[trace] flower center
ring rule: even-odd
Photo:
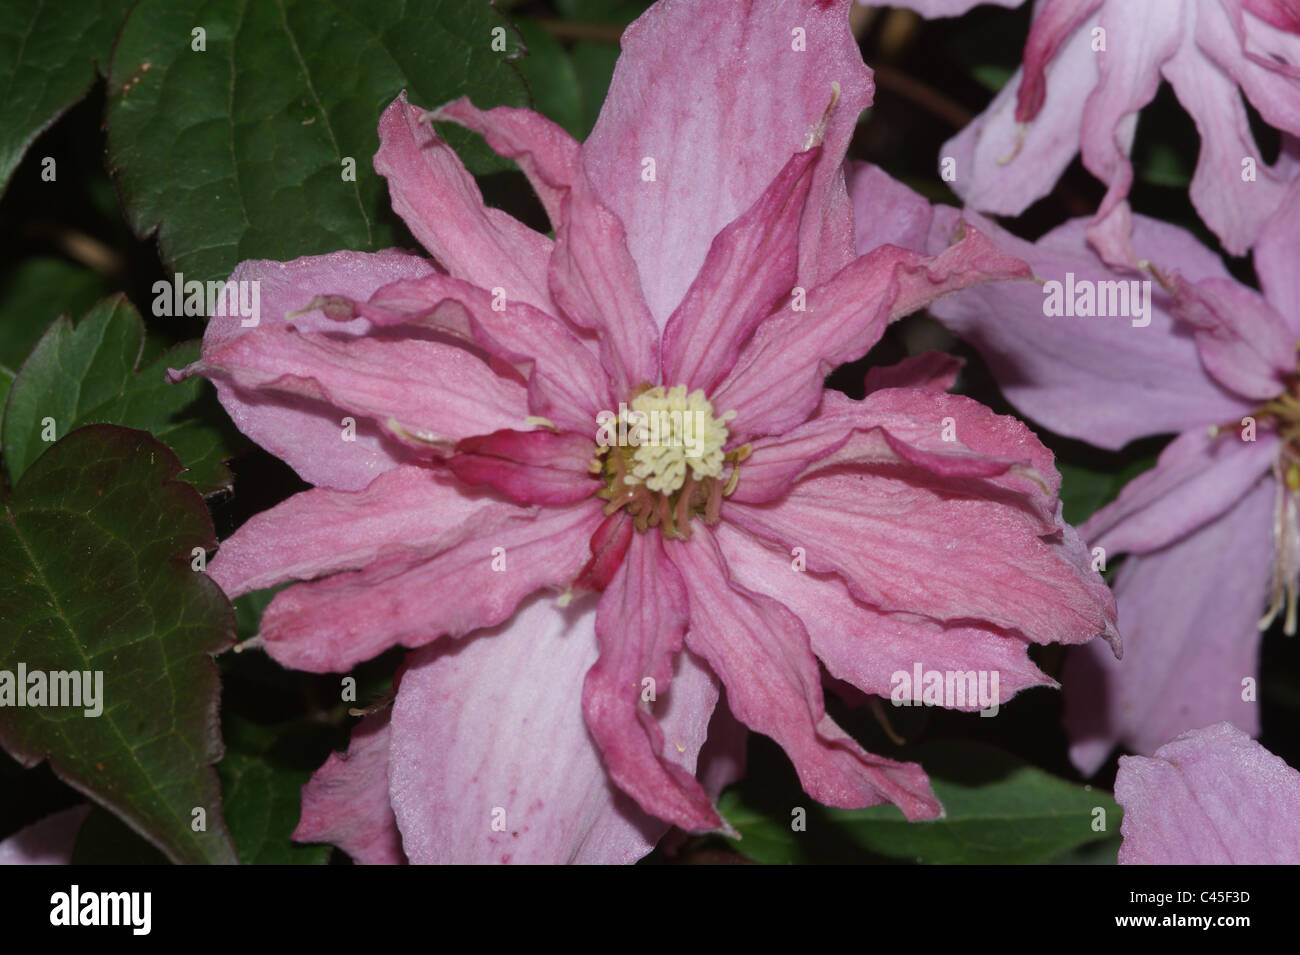
[[[724,449],[730,434],[726,423],[735,418],[735,410],[718,415],[701,389],[688,393],[684,384],[669,388],[644,386],[634,391],[628,403],[621,404],[617,415],[604,411],[598,419],[598,452],[591,465],[592,473],[603,474],[607,486],[598,494],[607,501],[605,512],[610,515],[623,508],[634,518],[638,531],[658,526],[667,537],[690,538],[690,519],[698,513],[707,525],[718,522],[722,498],[733,491],[739,478],[739,465],[751,452],[747,445],[727,453]],[[726,482],[722,480],[729,464],[732,468]]]

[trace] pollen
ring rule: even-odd
[[[632,423],[639,440],[632,457],[630,472],[625,479],[628,484],[643,483],[649,490],[667,494],[675,492],[685,484],[688,469],[696,482],[722,476],[724,460],[724,448],[729,436],[726,423],[736,416],[734,410],[717,417],[703,390],[698,389],[688,395],[683,384],[666,390],[662,386],[649,389],[631,399],[631,413],[626,416]]]

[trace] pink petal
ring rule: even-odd
[[[1300,179],[1288,191],[1282,205],[1260,234],[1253,253],[1254,266],[1265,298],[1287,323],[1292,335],[1300,336],[1300,269],[1296,268],[1297,252],[1300,248]]]
[[[81,827],[92,808],[88,803],[50,814],[0,842],[0,866],[11,865],[70,865],[77,837]]]
[[[725,685],[729,709],[745,725],[774,739],[790,757],[807,794],[827,805],[851,809],[893,801],[909,819],[935,818],[943,814],[923,770],[915,764],[902,764],[866,753],[825,714],[819,671],[802,622],[782,604],[734,584],[712,534],[700,528],[688,542],[670,541],[665,549],[682,572],[690,601],[690,625],[686,644],[706,660]]]
[[[783,433],[806,419],[821,400],[824,377],[837,365],[860,358],[878,340],[887,322],[916,310],[942,296],[977,283],[1029,275],[1026,263],[997,251],[978,231],[954,229],[959,241],[932,257],[886,245],[861,256],[826,284],[808,293],[805,311],[779,309],[760,325],[732,370],[712,398],[716,409],[740,411],[731,431],[734,438]]]
[[[547,431],[520,432],[507,430],[466,439],[457,445],[456,454],[448,463],[448,468],[464,483],[473,486],[486,485],[496,489],[517,503],[556,505],[572,503],[591,496],[603,485],[592,476],[588,466],[595,456],[596,446],[592,438],[570,433],[555,433]]]
[[[1017,93],[1017,108],[1016,117],[1019,122],[1029,122],[1038,116],[1045,105],[1048,83],[1044,75],[1047,65],[1054,62],[1072,34],[1089,32],[1078,29],[1098,7],[1102,6],[1103,0],[1043,0],[1038,5],[1024,51],[1025,78]]]
[[[368,715],[353,728],[350,746],[345,754],[332,753],[303,788],[301,818],[292,836],[296,842],[334,844],[360,864],[395,865],[406,861],[388,793],[388,766],[390,735],[388,710]]]
[[[916,475],[900,478],[863,470],[829,471],[801,480],[780,500],[756,506],[729,501],[724,516],[752,533],[787,550],[802,546],[810,571],[840,574],[856,598],[881,611],[917,614],[948,622],[978,621],[1037,642],[1079,643],[1113,630],[1113,607],[1101,579],[1087,568],[1087,555],[1077,541],[1043,534],[1040,517],[986,498],[914,483]],[[935,573],[935,554],[943,554],[943,573]]]
[[[1155,467],[1128,482],[1117,499],[1093,515],[1080,531],[1092,545],[1105,548],[1110,553],[1127,552],[1144,553],[1159,549],[1210,522],[1235,505],[1272,468],[1277,456],[1277,438],[1267,432],[1254,442],[1241,442],[1235,430],[1226,430],[1215,439],[1202,429],[1182,434],[1163,450]]]
[[[1186,733],[1160,747],[1153,758],[1122,757],[1115,785],[1116,800],[1124,807],[1119,863],[1143,865],[1293,865],[1300,864],[1300,774],[1231,724],[1219,723]]]
[[[1060,434],[1085,439],[1103,448],[1118,449],[1139,436],[1182,431],[1239,418],[1253,407],[1224,390],[1204,372],[1194,340],[1174,323],[1168,297],[1152,283],[1150,325],[1133,328],[1133,317],[1046,317],[1044,288],[1026,283],[1001,283],[975,288],[931,306],[932,313],[982,352],[1010,402],[1036,422]],[[1039,277],[1065,285],[1071,272],[1078,283],[1133,280],[1107,269],[1085,243],[1086,220],[1072,220],[1030,245],[984,219],[974,219],[999,247],[1030,262]],[[1182,229],[1140,216],[1133,221],[1136,250],[1162,268],[1177,267],[1190,281],[1227,274],[1218,258]],[[957,219],[957,211],[941,208],[936,211],[937,229]]]
[[[1152,100],[1159,86],[1161,67],[1177,52],[1182,41],[1187,12],[1182,0],[1150,0],[1137,4],[1105,4],[1100,16],[1100,28],[1106,32],[1106,50],[1097,52],[1099,77],[1086,103],[1079,135],[1084,166],[1109,188],[1096,214],[1096,220],[1104,220],[1119,203],[1127,198],[1133,179],[1133,168],[1129,160],[1139,111]],[[1026,51],[1027,63],[1040,26],[1048,22],[1052,12],[1045,7],[1036,19]],[[1055,0],[1054,10],[1063,11],[1075,2]],[[1026,88],[1022,87],[1022,106]]]
[[[341,417],[337,410],[314,400],[287,394],[249,396],[225,381],[215,381],[219,399],[237,427],[259,445],[286,462],[308,483],[347,490],[363,489],[378,474],[412,459],[410,453],[389,435],[365,421],[358,422],[355,442],[343,443]],[[364,300],[380,287],[401,279],[415,279],[434,272],[431,262],[393,250],[375,254],[343,252],[285,262],[251,260],[241,263],[230,277],[232,283],[257,283],[260,311],[258,329],[284,328],[287,314],[305,310],[319,294],[335,292]],[[205,330],[203,352],[205,358],[228,346],[252,329],[243,327],[240,316],[213,316]],[[335,335],[358,336],[370,331],[370,323],[360,318],[344,324],[331,321],[314,308],[292,320],[295,328],[308,333],[328,330]]]
[[[376,171],[388,179],[393,209],[400,215],[416,238],[452,276],[488,290],[501,287],[510,301],[523,301],[545,312],[552,308],[547,290],[546,271],[552,242],[500,210],[485,206],[478,187],[453,150],[435,134],[431,123],[423,120],[424,111],[407,103],[405,91],[384,111],[379,124],[380,147],[373,160]]]
[[[583,161],[599,196],[623,222],[651,312],[662,327],[698,273],[715,236],[754,203],[792,154],[822,139],[823,151],[811,188],[802,232],[800,281],[806,288],[823,281],[851,259],[852,221],[840,165],[859,113],[870,103],[873,85],[848,26],[848,0],[809,5],[759,0],[741,9],[707,0],[674,0],[654,5],[623,33],[621,54],[599,120],[583,148]],[[642,179],[646,157],[655,160],[655,181]],[[840,98],[821,127],[833,94],[832,83],[838,83]],[[804,30],[801,45],[794,29]]]
[[[595,600],[584,599],[563,610],[552,599],[538,598],[523,606],[509,623],[461,643],[429,647],[413,655],[401,683],[393,713],[390,793],[406,851],[414,863],[630,863],[648,853],[669,825],[644,814],[610,780],[584,723],[577,687],[598,657]],[[710,675],[681,654],[670,700],[657,703],[670,757],[688,771],[695,765],[708,710],[693,708],[716,694]],[[494,818],[502,820],[503,830],[493,830]]]
[[[1096,771],[1119,742],[1144,755],[1181,732],[1225,719],[1254,734],[1259,730],[1257,703],[1243,701],[1243,679],[1257,677],[1258,621],[1263,613],[1273,557],[1271,536],[1275,483],[1265,479],[1218,519],[1160,551],[1127,558],[1117,575],[1114,587],[1123,628],[1125,650],[1122,665],[1092,646],[1071,651],[1063,678],[1066,727],[1071,739],[1071,760],[1088,776]]]
[[[1174,291],[1173,309],[1176,316],[1194,326],[1199,355],[1207,370],[1219,383],[1245,398],[1262,401],[1276,397],[1285,387],[1287,377],[1296,370],[1296,341],[1285,321],[1259,293],[1232,280],[1211,278],[1192,283],[1175,276],[1171,281]]]
[[[651,679],[654,698],[669,694],[674,661],[681,649],[688,618],[686,590],[676,569],[663,554],[658,535],[636,534],[614,579],[601,597],[595,626],[602,653],[587,675],[581,692],[586,724],[602,753],[612,779],[649,814],[691,831],[711,831],[723,825],[707,794],[692,775],[666,756],[664,734],[645,702],[645,681]],[[698,709],[705,723],[713,705]],[[707,727],[700,726],[699,735],[702,739]]]
[[[873,164],[859,161],[850,162],[849,190],[854,209],[855,231],[855,247],[861,255],[883,245],[892,245],[916,251],[926,251],[933,211],[929,201]]]
[[[348,340],[286,328],[258,329],[206,355],[191,369],[214,380],[225,380],[247,395],[302,397],[337,409],[337,421],[347,415],[366,416],[379,427],[418,439],[416,446],[440,445],[447,451],[460,438],[523,425],[529,412],[524,385],[494,372],[486,362],[462,348],[440,342],[359,337]],[[335,442],[340,445],[348,439],[339,426]]]
[[[820,148],[813,149],[793,155],[756,203],[715,236],[701,269],[666,325],[663,341],[664,381],[709,391],[734,366],[740,346],[773,308],[786,304],[797,279],[800,221]]]
[[[978,5],[986,4],[1012,8],[1020,6],[1025,0],[892,0],[890,6],[910,9],[928,19],[960,16]]]
[[[535,414],[548,417],[565,429],[586,433],[592,429],[597,412],[610,407],[609,378],[594,355],[561,321],[522,302],[499,300],[484,290],[447,276],[433,275],[416,282],[397,282],[384,287],[364,302],[340,296],[328,296],[318,303],[339,321],[361,316],[381,327],[417,326],[434,329],[485,350],[498,359],[513,363],[528,380],[530,407]]]
[[[904,359],[892,366],[876,366],[868,369],[865,375],[864,382],[867,393],[890,388],[919,388],[947,392],[953,388],[963,365],[961,359],[943,352],[927,351]]]
[[[802,620],[809,634],[812,649],[833,677],[850,683],[864,692],[890,698],[898,671],[911,677],[916,664],[924,670],[998,672],[999,702],[1005,702],[1019,690],[1038,685],[1057,685],[1030,661],[1027,641],[978,626],[945,625],[916,616],[880,613],[855,600],[838,577],[795,570],[792,556],[767,546],[747,532],[723,523],[716,534],[735,583],[778,600]],[[973,700],[958,708],[973,711],[981,707]]]
[[[1198,48],[1187,47],[1163,70],[1181,104],[1195,120],[1202,146],[1190,190],[1191,199],[1202,219],[1217,235],[1230,255],[1243,255],[1255,241],[1261,228],[1283,199],[1288,179],[1284,165],[1275,169],[1266,166],[1249,126],[1248,117],[1236,82],[1208,61]],[[1243,158],[1255,159],[1257,177],[1252,181],[1243,180]],[[1215,4],[1201,4],[1202,16],[1212,16]],[[1205,28],[1198,24],[1197,37],[1200,41]]]
[[[549,270],[549,289],[558,307],[577,325],[599,332],[602,342],[602,357],[620,394],[637,384],[658,380],[658,331],[641,294],[638,273],[628,249],[623,224],[597,198],[579,162],[579,147],[561,127],[532,111],[502,107],[480,112],[463,98],[436,110],[433,117],[452,120],[483,134],[494,151],[517,160],[542,199],[557,233]]]
[[[310,579],[339,571],[363,568],[388,551],[409,546],[448,546],[464,538],[474,526],[515,510],[484,494],[469,491],[450,479],[424,467],[404,466],[383,474],[364,490],[351,492],[320,488],[299,493],[271,509],[255,514],[223,543],[207,571],[230,598],[292,580]]]
[[[1246,97],[1269,125],[1300,135],[1300,31],[1297,27],[1294,10],[1287,10],[1273,0],[1246,0],[1240,5],[1202,4],[1197,20],[1196,38],[1198,47],[1241,88]]]
[[[541,588],[566,586],[580,571],[588,556],[587,542],[603,518],[599,508],[587,502],[562,508],[513,508],[506,515],[473,524],[470,535],[452,545],[394,550],[364,568],[293,586],[277,594],[262,616],[260,636],[268,653],[285,667],[316,672],[343,672],[393,646],[419,647],[444,635],[456,637],[506,621],[521,600]]]
[[[1085,102],[1097,78],[1097,55],[1091,51],[1090,31],[1082,28],[1073,34],[1055,59],[1045,65],[1045,104],[1031,122],[1023,123],[1017,118],[1017,99],[1026,84],[1024,69],[1018,71],[980,115],[943,146],[941,158],[955,160],[955,179],[950,185],[970,208],[1000,215],[1018,215],[1039,199],[1050,193],[1079,150],[1079,132]]]

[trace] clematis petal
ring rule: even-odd
[[[416,238],[452,276],[485,289],[502,288],[510,301],[523,301],[543,311],[552,311],[545,274],[553,242],[504,212],[484,205],[477,185],[454,151],[436,135],[423,110],[408,103],[404,91],[384,112],[379,123],[380,146],[373,160],[376,171],[388,180],[393,209],[400,215]]]
[[[815,148],[794,155],[754,204],[715,237],[699,273],[667,323],[663,339],[664,380],[710,391],[735,363],[740,347],[776,304],[790,294],[797,279],[800,223],[819,149]]]
[[[1160,747],[1153,757],[1121,757],[1115,785],[1116,798],[1124,810],[1120,864],[1190,865],[1209,864],[1264,865],[1300,865],[1300,774],[1230,723],[1219,723],[1181,735]]]
[[[515,508],[474,524],[471,534],[448,546],[441,542],[432,547],[397,550],[383,555],[363,569],[295,585],[277,594],[263,614],[259,635],[268,653],[284,666],[316,672],[343,672],[395,645],[418,647],[445,635],[456,637],[506,621],[522,599],[542,588],[568,586],[588,560],[587,543],[603,518],[600,508],[585,502],[570,506],[539,509]]]
[[[361,316],[380,327],[412,326],[430,328],[482,348],[498,359],[513,363],[528,380],[530,407],[536,415],[546,416],[565,429],[585,433],[591,429],[597,412],[610,407],[609,380],[593,353],[560,320],[525,303],[496,298],[484,290],[447,276],[433,275],[415,282],[396,282],[381,288],[367,302],[342,296],[325,296],[316,303],[339,322]]]
[[[1040,517],[980,496],[964,496],[906,471],[899,476],[850,469],[816,473],[798,482],[780,499],[760,506],[728,501],[726,519],[784,549],[803,547],[809,570],[840,575],[856,598],[883,612],[917,614],[948,622],[976,620],[1036,642],[1080,643],[1113,631],[1115,609],[1101,578],[1088,570],[1087,555],[1078,540],[1043,534]],[[942,571],[936,567],[934,554],[943,554]]]
[[[613,785],[585,726],[577,686],[598,656],[595,600],[586,597],[563,609],[544,597],[525,604],[509,623],[460,643],[428,647],[414,654],[403,677],[393,712],[390,781],[392,802],[407,854],[414,863],[630,863],[648,853],[669,825],[648,816]],[[666,739],[676,742],[667,752],[688,772],[694,767],[708,713],[691,707],[717,697],[710,675],[682,653],[666,712],[659,715]]]
[[[800,281],[806,288],[825,280],[852,258],[852,218],[840,164],[860,112],[869,105],[874,86],[848,25],[849,0],[810,4],[760,0],[741,7],[702,0],[668,0],[654,5],[623,33],[621,54],[600,116],[583,149],[583,162],[598,195],[623,223],[651,313],[662,328],[698,273],[715,236],[753,204],[794,152],[820,143],[824,146],[811,186],[800,246]],[[743,162],[718,162],[724,156],[743,157]]]
[[[1213,721],[1228,720],[1254,735],[1259,727],[1256,703],[1242,701],[1242,680],[1257,674],[1258,621],[1264,609],[1272,559],[1271,534],[1275,483],[1265,479],[1219,518],[1162,550],[1126,559],[1113,585],[1123,626],[1125,650],[1122,666],[1094,647],[1079,648],[1068,654],[1063,678],[1066,728],[1071,740],[1070,758],[1086,776],[1095,773],[1118,743],[1145,755],[1178,734]]]
[[[1079,150],[1079,130],[1087,97],[1096,81],[1098,66],[1088,30],[1079,29],[1069,38],[1055,59],[1044,66],[1045,102],[1033,120],[1026,123],[1017,118],[1017,100],[1027,83],[1025,69],[1018,70],[980,115],[943,146],[942,157],[953,159],[955,178],[950,185],[971,209],[1002,215],[1018,215],[1052,190]]]
[[[586,723],[616,784],[647,813],[693,832],[720,829],[722,822],[703,787],[687,770],[667,758],[664,734],[645,702],[646,680],[650,681],[652,700],[669,693],[674,661],[682,649],[683,637],[689,618],[686,591],[677,570],[665,557],[657,535],[636,534],[622,564],[601,597],[596,620],[596,631],[601,650],[599,660],[587,673],[581,696]],[[706,723],[714,705],[700,699],[693,708]],[[697,735],[703,740],[707,726],[700,726]]]
[[[595,442],[589,437],[575,434],[544,431],[524,432],[505,430],[463,440],[457,446],[455,456],[449,460],[448,467],[463,483],[473,486],[485,485],[493,487],[517,503],[556,505],[572,503],[591,496],[603,485],[588,470],[596,451]]]
[[[1300,337],[1300,269],[1296,269],[1296,250],[1300,248],[1300,180],[1297,180],[1288,191],[1284,200],[1274,216],[1263,229],[1254,248],[1253,261],[1266,300],[1288,324],[1291,335]]]
[[[329,843],[339,847],[360,864],[397,865],[406,861],[388,793],[388,770],[390,735],[390,711],[384,710],[367,716],[354,727],[346,754],[332,753],[303,788],[301,818],[292,835],[294,841],[306,843]]]
[[[1237,83],[1207,62],[1199,47],[1185,49],[1163,69],[1179,101],[1195,121],[1201,142],[1201,150],[1189,191],[1191,201],[1206,224],[1214,231],[1229,254],[1242,255],[1252,246],[1261,228],[1283,199],[1288,181],[1284,167],[1273,169],[1263,163]],[[1255,159],[1255,175],[1248,180],[1243,175],[1243,158]],[[1214,17],[1214,4],[1199,4],[1200,17]],[[1198,41],[1204,32],[1198,29]]]
[[[71,865],[75,843],[81,827],[92,808],[88,803],[53,813],[22,829],[0,842],[0,866],[11,865]]]
[[[1223,389],[1204,372],[1191,332],[1176,325],[1168,296],[1152,283],[1148,326],[1133,327],[1134,318],[1047,317],[1045,288],[1025,283],[997,283],[971,289],[932,305],[931,312],[980,351],[991,367],[1006,397],[1028,417],[1057,433],[1086,440],[1114,450],[1141,436],[1188,430],[1212,422],[1237,420],[1253,406]],[[1087,220],[1072,220],[1030,245],[980,217],[972,217],[999,247],[1029,262],[1038,276],[1059,284],[1064,299],[1071,283],[1101,283],[1132,279],[1109,270],[1086,245]],[[1228,275],[1218,258],[1181,229],[1143,217],[1135,217],[1133,234],[1136,250],[1156,263],[1176,262],[1189,281]],[[936,209],[936,229],[959,218],[957,210]]]
[[[903,359],[893,366],[875,366],[868,369],[864,377],[864,385],[867,393],[890,388],[920,388],[945,392],[953,388],[964,363],[962,359],[944,352],[929,351]]]
[[[1242,442],[1231,431],[1213,439],[1204,429],[1183,433],[1163,450],[1155,467],[1128,482],[1116,500],[1094,514],[1080,530],[1089,543],[1112,552],[1146,553],[1165,546],[1207,524],[1235,505],[1272,467],[1277,455],[1277,437],[1267,433],[1250,442]]]
[[[455,121],[484,135],[491,148],[517,161],[544,202],[557,234],[549,266],[549,290],[561,312],[578,326],[596,331],[601,337],[602,357],[619,393],[626,393],[633,385],[658,380],[658,330],[641,293],[637,268],[629,253],[624,225],[595,195],[580,162],[579,145],[558,125],[530,110],[501,107],[482,112],[462,98],[436,110],[433,117]]]
[[[376,475],[413,459],[410,453],[389,434],[364,421],[358,423],[354,442],[341,442],[340,414],[327,404],[302,396],[247,394],[222,379],[214,381],[219,399],[236,426],[256,443],[288,463],[306,482],[350,491],[364,488]],[[421,278],[435,271],[430,261],[392,250],[376,254],[343,252],[282,262],[251,259],[240,264],[228,279],[235,287],[257,287],[260,314],[257,326],[245,327],[239,315],[212,316],[205,330],[202,353],[205,358],[229,346],[252,329],[283,329],[288,314],[301,312],[327,290],[364,300],[381,287],[397,280]],[[356,338],[372,328],[363,318],[337,324],[313,308],[295,317],[294,326],[305,332],[329,331],[335,335]]]
[[[1006,702],[1013,694],[1032,686],[1057,684],[1036,667],[1029,657],[1026,640],[973,625],[945,625],[916,616],[880,613],[855,600],[842,581],[835,576],[795,570],[792,558],[741,529],[724,524],[715,532],[733,579],[742,586],[775,599],[795,613],[808,630],[812,650],[834,677],[852,684],[864,692],[888,698],[895,687],[895,675],[901,671],[911,677],[915,665],[926,671],[984,671],[998,674],[996,703]],[[973,697],[958,709],[979,710],[981,704]]]
[[[316,333],[301,333],[291,327],[258,329],[203,357],[190,369],[214,380],[228,381],[244,394],[301,397],[338,409],[340,414],[363,416],[400,436],[414,436],[418,447],[441,446],[445,454],[458,439],[523,425],[529,413],[525,387],[520,382],[494,372],[483,360],[458,346],[432,341],[359,337],[344,341]]]
[[[850,162],[849,189],[854,209],[855,231],[855,247],[861,255],[881,246],[891,245],[922,252],[926,251],[934,209],[929,201],[873,164],[859,161]]]
[[[1198,11],[1196,37],[1197,44],[1207,57],[1234,81],[1268,124],[1294,134],[1300,134],[1300,28],[1296,22],[1294,9],[1288,10],[1272,0],[1245,0],[1236,4],[1206,4]]]
[[[1207,370],[1223,386],[1246,398],[1261,401],[1275,397],[1284,390],[1286,379],[1295,369],[1295,340],[1284,320],[1259,293],[1228,279],[1204,279],[1193,284],[1176,275],[1170,280],[1174,291],[1173,311],[1176,316],[1194,326],[1199,355]]]
[[[1104,0],[1041,0],[1037,7],[1024,52],[1025,78],[1017,92],[1017,108],[1016,117],[1019,122],[1028,122],[1036,118],[1043,109],[1047,96],[1048,83],[1045,73],[1072,36],[1087,32],[1078,29],[1102,4]]]
[[[745,725],[774,739],[792,759],[806,793],[829,806],[853,808],[893,801],[908,819],[936,818],[943,813],[923,770],[915,764],[902,764],[866,753],[825,714],[818,667],[805,628],[797,616],[778,602],[734,584],[712,533],[698,529],[687,542],[669,541],[664,548],[683,574],[690,603],[690,624],[686,645],[705,659],[726,687],[729,710]]]
[[[733,369],[712,397],[718,409],[745,408],[732,433],[736,439],[784,432],[807,419],[822,398],[824,377],[837,365],[860,358],[878,340],[888,322],[916,310],[942,296],[980,282],[1028,276],[1028,265],[999,251],[978,232],[957,227],[958,241],[933,257],[887,245],[867,253],[843,269],[830,282],[808,293],[805,312],[786,307],[773,313],[756,331]]]
[[[472,528],[516,510],[487,495],[467,490],[449,478],[422,467],[404,466],[381,475],[364,491],[349,492],[320,488],[306,491],[252,517],[223,543],[207,571],[231,599],[252,591],[270,587],[292,580],[305,580],[339,571],[363,568],[387,551],[411,546],[420,547],[450,546],[472,532]]]

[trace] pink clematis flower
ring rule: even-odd
[[[970,217],[999,247],[1030,262],[1037,275],[1080,302],[1088,295],[1111,315],[1051,317],[1044,313],[1051,286],[1000,282],[935,304],[933,313],[983,353],[1009,400],[1034,421],[1058,433],[1115,450],[1140,437],[1176,433],[1153,469],[1139,476],[1080,529],[1085,539],[1108,554],[1129,553],[1113,582],[1126,642],[1123,664],[1081,647],[1066,658],[1065,700],[1072,759],[1088,775],[1098,769],[1118,742],[1143,755],[1185,731],[1224,720],[1255,736],[1260,725],[1254,689],[1261,629],[1279,619],[1288,633],[1296,632],[1300,575],[1300,397],[1296,350],[1300,332],[1300,292],[1295,265],[1300,254],[1300,183],[1262,232],[1253,255],[1263,294],[1233,281],[1218,257],[1182,229],[1139,216],[1134,218],[1133,244],[1152,264],[1148,313],[1141,312],[1142,281],[1109,269],[1086,244],[1087,220],[1073,220],[1030,245],[976,216]],[[939,229],[959,215],[945,208],[934,213]],[[1136,306],[1116,315],[1120,299]]]
[[[1078,152],[1086,168],[1109,187],[1087,235],[1105,261],[1134,267],[1138,261],[1129,242],[1131,215],[1126,199],[1134,177],[1129,157],[1140,111],[1153,99],[1163,78],[1195,122],[1203,142],[1190,189],[1192,203],[1229,253],[1240,256],[1250,248],[1300,166],[1300,98],[1300,14],[1292,0],[1041,0],[1036,7],[1022,67],[981,115],[944,146],[944,155],[956,159],[954,188],[968,206],[988,213],[1018,215],[1049,192]],[[1250,129],[1243,95],[1268,123],[1285,132],[1283,153],[1271,168],[1265,164]],[[954,16],[977,5],[971,0],[893,0],[926,16]]]
[[[912,820],[941,814],[922,769],[868,754],[824,712],[821,668],[871,694],[885,694],[899,669],[997,669],[1006,691],[1050,682],[1026,656],[1029,643],[1113,637],[1114,604],[1072,529],[1061,524],[1053,458],[1023,425],[945,391],[957,373],[950,359],[927,357],[870,377],[862,402],[823,390],[826,372],[867,352],[890,320],[974,282],[1025,274],[1025,266],[967,228],[934,257],[886,244],[887,220],[871,253],[858,257],[841,158],[873,85],[847,27],[847,2],[664,0],[629,28],[601,119],[583,145],[534,112],[452,102],[431,115],[479,131],[530,178],[556,229],[553,241],[483,203],[474,182],[422,112],[399,97],[382,116],[376,169],[388,178],[393,205],[435,261],[396,251],[242,263],[231,279],[261,281],[262,325],[214,318],[193,371],[211,377],[236,424],[317,486],[252,519],[223,544],[209,571],[231,597],[295,579],[264,612],[260,642],[284,666],[338,673],[393,646],[409,647],[391,711],[369,715],[306,787],[298,839],[332,841],[361,862],[635,861],[673,824],[694,832],[724,829],[713,799],[738,774],[744,725],[782,744],[810,797],[840,808],[894,802]],[[641,419],[664,429],[652,444],[618,435]]]
[[[1120,864],[1197,865],[1201,864],[1300,865],[1300,774],[1231,724],[1221,723],[1185,734],[1159,748],[1153,757],[1124,757],[1120,761],[1114,794],[1125,811],[1119,860]]]

